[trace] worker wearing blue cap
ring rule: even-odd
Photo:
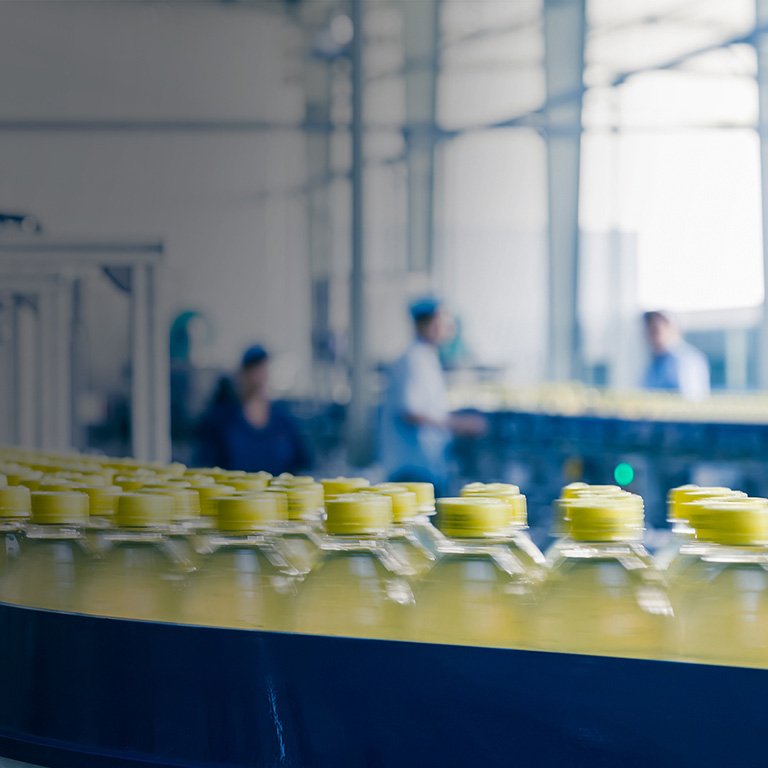
[[[198,447],[194,463],[198,466],[220,467],[225,469],[249,471],[267,471],[275,475],[285,472],[298,472],[308,469],[311,463],[310,451],[295,419],[282,404],[271,401],[268,394],[269,355],[263,347],[256,345],[247,349],[242,358],[235,388],[217,397],[202,419],[198,431]]]
[[[448,475],[447,450],[454,432],[476,434],[485,430],[485,424],[474,417],[452,416],[449,411],[445,379],[438,352],[439,346],[447,340],[449,324],[438,300],[428,296],[411,305],[411,314],[415,327],[415,338],[403,356],[393,364],[390,370],[389,385],[382,414],[380,456],[390,481],[424,481],[433,483],[438,493],[447,493]]]

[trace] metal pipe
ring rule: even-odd
[[[351,7],[354,35],[351,47],[352,113],[352,225],[351,248],[350,299],[351,370],[350,375],[351,397],[349,406],[347,444],[349,461],[357,467],[365,463],[368,438],[368,408],[366,386],[367,375],[366,344],[366,326],[364,292],[365,288],[363,158],[364,154],[363,139],[363,0],[351,0]]]

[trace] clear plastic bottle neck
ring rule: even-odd
[[[337,551],[370,550],[383,548],[387,539],[387,535],[384,531],[376,533],[354,534],[334,534],[326,533],[321,540],[321,546],[322,550]]]
[[[65,525],[29,525],[26,530],[26,535],[28,539],[49,540],[81,540],[85,538],[84,528]]]

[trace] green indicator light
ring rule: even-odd
[[[617,465],[614,471],[614,477],[617,484],[621,486],[629,485],[634,480],[634,469],[630,464],[623,462]]]

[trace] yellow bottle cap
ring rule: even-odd
[[[102,468],[82,472],[85,482],[91,485],[103,484],[104,485],[111,485],[113,477],[117,474],[115,470]]]
[[[426,482],[399,482],[395,484],[405,488],[410,491],[416,494],[420,512],[435,510],[435,501],[434,484]]]
[[[26,519],[30,517],[31,513],[31,497],[30,490],[23,486],[8,486],[0,488],[0,519]]]
[[[768,499],[745,497],[729,497],[731,498],[703,499],[689,503],[690,523],[696,533],[696,538],[704,541],[733,546],[768,546]]]
[[[146,475],[136,474],[131,475],[121,475],[114,477],[113,484],[118,486],[126,492],[135,492],[144,486],[149,481]]]
[[[102,486],[107,484],[103,475],[99,474],[88,474],[80,472],[70,471],[56,473],[55,477],[64,480],[82,485],[96,486],[100,485]]]
[[[152,488],[157,487],[189,489],[193,486],[190,481],[186,478],[167,477],[162,479],[157,480],[153,478],[145,483],[143,487],[146,488]]]
[[[88,520],[88,497],[83,493],[77,491],[51,492],[36,491],[31,494],[31,503],[32,521],[39,525],[53,525],[84,526]]]
[[[41,482],[41,477],[35,474],[36,475],[27,475],[19,477],[17,483],[10,487],[16,487],[20,486],[25,487],[29,490],[32,491],[38,490]]]
[[[88,486],[80,490],[87,495],[89,500],[89,513],[91,517],[113,517],[116,513],[118,497],[123,493],[121,487],[110,485],[102,486]]]
[[[183,478],[189,482],[191,487],[195,487],[208,485],[212,485],[215,483],[214,478],[209,475],[206,475],[192,472],[190,473],[184,473]]]
[[[173,513],[172,518],[174,522],[183,522],[196,518],[200,516],[200,497],[197,490],[187,487],[180,487],[156,485],[142,487],[137,493],[141,493],[161,495],[170,497],[173,502]]]
[[[228,484],[240,491],[247,491],[256,492],[265,490],[268,486],[268,480],[264,478],[252,477],[235,477],[228,480]]]
[[[497,498],[503,501],[508,505],[509,525],[516,528],[525,528],[527,524],[527,504],[526,497],[520,493],[519,487],[513,484],[497,483],[484,484],[480,483],[473,483],[465,486],[461,491],[461,496],[466,497],[482,497]]]
[[[258,495],[264,494],[273,495],[276,499],[276,500],[281,518],[285,519],[289,519],[288,489],[272,488],[268,488],[258,493]],[[253,495],[253,492],[244,491],[243,495]]]
[[[561,490],[560,498],[571,498],[579,495],[579,492],[589,488],[588,484],[583,482],[573,482],[563,487]]]
[[[612,496],[606,495],[583,496],[563,501],[567,529],[571,538],[577,541],[605,542],[610,541],[628,541],[640,539],[643,531],[644,511],[642,498],[629,492]]]
[[[211,485],[203,485],[196,488],[200,501],[200,511],[203,516],[211,517],[216,515],[216,504],[215,502],[218,498],[234,494],[237,490],[233,487],[227,485],[213,484]]]
[[[668,519],[672,521],[676,520],[687,521],[689,512],[687,508],[688,503],[703,499],[735,495],[747,496],[743,493],[734,491],[725,487],[702,487],[694,485],[685,485],[670,489],[667,496]]]
[[[358,477],[353,478],[341,477],[330,479],[323,479],[320,481],[324,490],[324,498],[327,500],[332,497],[351,493],[370,486],[370,482],[366,479]]]
[[[170,495],[143,493],[123,493],[118,499],[115,521],[118,526],[128,528],[141,528],[166,527],[171,524],[174,512],[174,504]]]
[[[437,511],[436,525],[444,535],[454,538],[495,538],[504,536],[508,529],[509,509],[505,502],[497,498],[481,496],[465,496],[459,497],[438,499],[436,503]]]
[[[464,485],[461,491],[461,496],[478,495],[487,495],[488,491],[493,491],[499,497],[506,495],[515,495],[520,494],[520,488],[516,485],[508,483],[490,483],[474,482]]]
[[[199,474],[207,475],[213,478],[215,483],[220,484],[227,484],[228,481],[236,477],[246,476],[245,471],[229,470],[225,470],[218,467],[212,468],[199,468],[194,471]]]
[[[372,535],[385,533],[392,521],[392,503],[390,498],[380,494],[370,492],[368,493],[353,493],[337,495],[326,499],[326,511],[327,517],[325,527],[328,533],[334,535]]]
[[[3,473],[5,476],[8,485],[13,486],[19,485],[22,478],[42,480],[44,476],[43,472],[29,469],[29,468],[20,466],[15,468],[7,468]]]
[[[578,498],[585,495],[612,495],[623,491],[618,485],[591,485],[583,483],[572,483],[564,487],[561,492],[561,499]]]
[[[266,481],[268,484],[273,478],[270,472],[263,471],[259,471],[253,472],[244,473],[244,477],[251,479],[258,480],[258,479]]]
[[[241,496],[225,496],[217,499],[217,526],[221,531],[240,532],[259,531],[287,520],[287,511],[278,503],[278,495],[260,492]]]
[[[296,476],[288,473],[284,473],[270,480],[270,486],[293,487],[304,485],[312,485],[316,484],[314,477],[306,475],[307,476]]]
[[[418,500],[416,494],[399,485],[390,483],[383,483],[377,485],[372,488],[374,492],[385,495],[391,498],[392,502],[393,523],[400,523],[412,521],[418,513],[419,509]]]
[[[293,521],[306,520],[315,520],[323,506],[324,499],[322,486],[319,482],[310,484],[300,485],[286,488],[286,494],[288,506],[288,519]]]

